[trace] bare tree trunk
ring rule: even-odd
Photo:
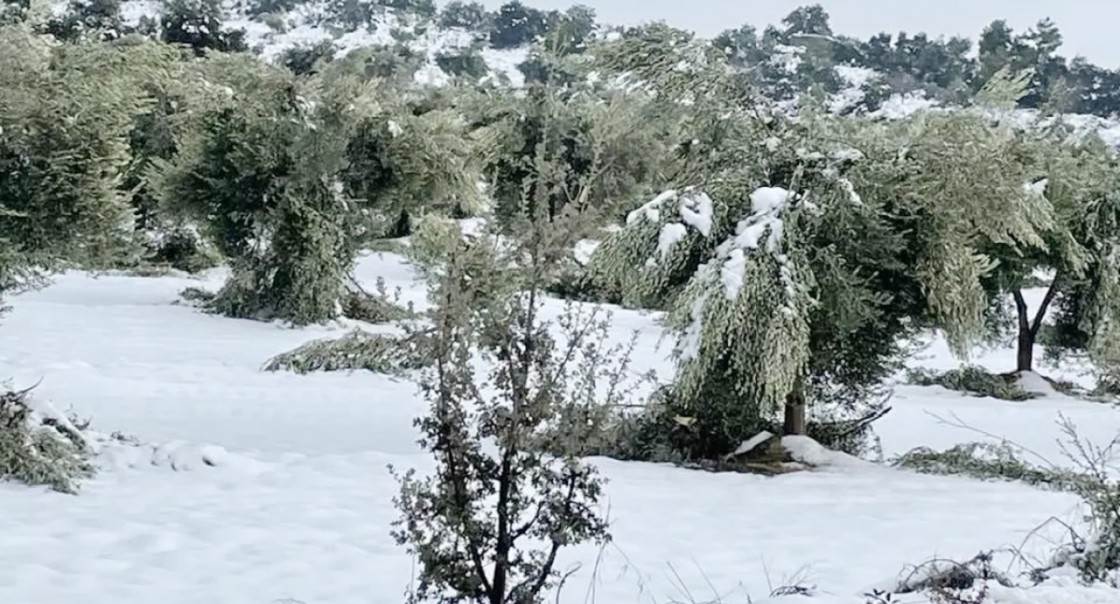
[[[1013,293],[1016,309],[1018,327],[1016,365],[1016,372],[1026,372],[1033,371],[1034,335],[1031,328],[1027,305],[1021,291],[1017,290]]]
[[[796,384],[795,388],[787,395],[784,409],[785,415],[784,419],[783,432],[784,435],[803,435],[807,434],[806,406],[803,383],[800,378]]]
[[[1015,302],[1018,324],[1018,329],[1016,363],[1016,372],[1024,372],[1033,371],[1033,353],[1038,334],[1043,323],[1047,312],[1057,293],[1061,276],[1059,272],[1054,277],[1039,307],[1036,311],[1033,320],[1029,315],[1029,310],[1021,290],[1016,290],[1012,293]]]

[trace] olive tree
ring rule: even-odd
[[[725,454],[761,429],[773,429],[772,418],[784,410],[783,431],[796,435],[807,432],[806,404],[834,398],[837,390],[866,394],[898,365],[902,338],[923,328],[940,327],[957,353],[964,355],[985,335],[986,280],[996,263],[982,251],[994,241],[1018,250],[1041,247],[1054,218],[1051,203],[1024,190],[1024,171],[1008,157],[1015,133],[965,113],[923,113],[902,121],[836,120],[805,108],[795,119],[782,118],[728,77],[721,54],[681,32],[654,27],[601,50],[604,60],[665,99],[665,119],[677,120],[691,137],[666,191],[629,214],[625,226],[596,250],[591,267],[601,287],[631,305],[664,307],[677,342],[678,374],[661,398],[666,423],[675,420],[672,446],[688,457],[710,458]]]
[[[172,160],[158,161],[153,176],[163,208],[203,224],[206,235],[230,261],[233,275],[209,305],[227,315],[246,318],[281,319],[304,325],[338,317],[349,271],[361,243],[376,229],[375,222],[403,206],[412,209],[450,198],[467,198],[477,193],[462,156],[468,143],[458,135],[456,116],[447,112],[409,113],[393,88],[352,74],[343,60],[309,81],[299,80],[285,69],[269,66],[249,56],[217,55],[200,62],[202,92],[195,108],[182,116],[192,122]]]

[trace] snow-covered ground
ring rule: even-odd
[[[389,536],[396,486],[385,466],[431,468],[431,461],[415,446],[412,419],[426,407],[411,384],[367,373],[299,375],[259,371],[266,359],[314,338],[345,333],[346,325],[293,330],[269,324],[213,317],[174,302],[180,289],[198,282],[180,278],[92,277],[77,273],[61,276],[51,288],[14,299],[14,311],[0,326],[0,373],[25,386],[42,378],[39,395],[92,420],[95,430],[120,431],[161,446],[158,456],[136,449],[107,452],[101,472],[76,497],[0,482],[0,602],[18,604],[116,604],[148,601],[163,604],[266,604],[290,598],[309,604],[401,603],[414,567]],[[603,550],[581,548],[566,553],[561,567],[582,566],[558,601],[603,603],[691,601],[759,601],[786,580],[816,585],[820,594],[809,602],[865,604],[861,592],[933,557],[969,558],[982,550],[1021,543],[1031,530],[1052,516],[1077,521],[1076,499],[1019,485],[920,475],[866,463],[842,463],[776,478],[691,471],[661,465],[594,460],[610,480],[606,491],[614,542]],[[1055,419],[1060,411],[1075,420],[1090,438],[1107,439],[1120,428],[1120,413],[1111,407],[1054,396],[1018,404],[964,397],[936,388],[901,387],[879,430],[888,456],[922,444],[942,448],[978,436],[940,423],[932,414],[951,415],[1057,458]],[[1120,603],[1120,592],[1069,584],[1024,591],[993,589],[994,603]],[[670,369],[654,316],[618,310],[614,320],[619,341],[638,329],[637,368]],[[373,255],[362,260],[358,276],[369,283],[379,276],[419,303],[424,295],[408,266],[392,255]],[[1001,369],[1014,357],[1004,350],[980,360]],[[894,602],[924,602],[910,595]]]

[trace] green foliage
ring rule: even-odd
[[[384,14],[384,7],[376,0],[329,0],[325,12],[329,17],[330,23],[345,32],[351,32],[359,30],[373,30]]]
[[[71,40],[86,36],[104,40],[114,39],[123,35],[125,29],[120,11],[121,0],[71,0],[64,14],[51,20],[46,27],[47,32],[62,40]]]
[[[940,452],[922,446],[909,451],[891,462],[895,466],[929,474],[950,475],[961,475],[984,480],[1001,480],[1020,481],[1031,485],[1060,490],[1072,490],[1082,485],[1085,479],[1073,471],[1041,468],[1022,459],[1020,450],[1007,443],[989,443],[974,442],[961,444]]]
[[[141,250],[134,236],[134,216],[130,201],[131,192],[121,186],[132,161],[130,138],[134,117],[148,109],[154,99],[141,84],[166,78],[174,52],[147,41],[53,45],[20,27],[0,28],[0,216],[0,239],[6,251],[0,255],[0,292],[32,283],[41,270],[50,270],[69,263],[92,268],[108,267],[138,256]]]
[[[372,294],[362,291],[352,291],[346,296],[342,313],[347,318],[375,324],[402,321],[417,318],[418,314],[410,304],[406,306],[399,304],[400,292],[399,287],[392,299],[386,290],[383,280],[379,279],[376,292]]]
[[[29,399],[31,390],[15,391],[0,390],[0,480],[14,480],[34,486],[45,485],[59,492],[72,494],[77,492],[79,480],[93,476],[94,468],[90,460],[91,452],[78,427],[64,418],[45,418],[33,411]]]
[[[538,49],[533,55],[548,66],[548,76],[528,85],[523,96],[494,98],[494,94],[470,98],[469,112],[486,137],[489,160],[486,172],[491,182],[497,220],[507,229],[518,229],[517,216],[534,214],[537,203],[553,219],[568,210],[595,215],[600,221],[612,218],[634,195],[643,193],[670,149],[647,124],[654,116],[638,98],[587,83],[587,65],[547,49]],[[549,160],[550,172],[541,173],[532,159],[541,154]],[[540,200],[526,191],[539,182],[545,191]]]
[[[336,52],[336,48],[332,40],[326,39],[314,44],[294,46],[285,50],[280,57],[279,62],[297,76],[315,73],[325,64],[333,60]]]
[[[505,49],[526,46],[532,43],[538,38],[546,34],[553,24],[555,16],[540,10],[526,6],[518,0],[513,0],[501,6],[491,18],[490,44],[493,49]]]
[[[420,226],[417,262],[430,277],[433,365],[422,377],[421,388],[431,402],[430,412],[417,421],[423,447],[437,457],[438,476],[419,478],[412,471],[399,476],[401,492],[394,502],[401,513],[393,535],[418,558],[419,570],[414,602],[438,596],[449,602],[541,602],[561,578],[554,565],[559,549],[584,542],[602,542],[607,539],[606,524],[595,510],[603,485],[595,470],[570,453],[545,454],[560,442],[576,442],[584,432],[577,422],[558,422],[600,403],[602,371],[617,361],[602,344],[603,327],[578,312],[569,312],[557,322],[564,335],[555,337],[541,316],[542,286],[553,258],[564,252],[565,231],[532,230],[516,238],[498,238],[493,230],[465,238],[453,224],[427,220]],[[540,213],[529,224],[537,230],[550,223]],[[557,433],[557,425],[572,427],[574,434]]]
[[[224,28],[224,11],[220,0],[164,0],[161,10],[160,21],[160,38],[165,42],[189,46],[195,53],[200,55],[209,50],[224,52],[235,52],[247,50],[244,30],[229,31]]]
[[[956,352],[963,355],[986,334],[987,282],[997,262],[985,253],[997,244],[1012,252],[1044,247],[1055,217],[1050,201],[1024,191],[1032,170],[1017,160],[1021,140],[1013,130],[966,113],[930,113],[887,122],[833,118],[805,109],[795,123],[767,113],[761,102],[744,95],[727,73],[722,55],[684,33],[652,25],[598,51],[607,63],[665,98],[661,118],[693,138],[683,151],[667,191],[628,215],[625,226],[595,251],[590,266],[599,289],[631,305],[666,308],[668,325],[678,339],[678,373],[670,398],[674,413],[694,419],[704,447],[687,454],[711,458],[734,448],[782,410],[818,402],[812,394],[840,388],[866,392],[899,367],[901,339],[924,327],[941,327]]]
[[[437,66],[443,71],[451,76],[477,80],[487,75],[489,68],[484,58],[476,49],[470,48],[454,52],[446,52],[438,54],[435,59]]]
[[[354,330],[341,338],[316,340],[270,359],[263,370],[272,372],[286,370],[301,374],[323,371],[351,371],[364,370],[380,374],[399,375],[427,367],[431,364],[428,336],[422,332],[401,336],[382,334],[373,334],[360,330]]]
[[[950,390],[964,392],[975,396],[1014,401],[1022,401],[1034,398],[1032,394],[1022,389],[1014,374],[1002,375],[993,374],[980,367],[968,365],[957,369],[940,372],[924,369],[910,369],[907,373],[907,382],[920,386],[940,386]]]
[[[288,73],[237,57],[217,57],[202,66],[211,85],[210,94],[190,117],[193,123],[182,140],[179,153],[170,161],[159,161],[153,177],[161,204],[168,212],[202,225],[205,234],[231,262],[233,276],[211,304],[212,309],[234,317],[288,320],[298,324],[315,323],[334,317],[344,291],[343,281],[353,259],[348,239],[346,204],[331,181],[344,165],[342,151],[348,122],[333,122],[350,99],[322,98],[316,110],[309,110]]]
[[[445,5],[439,15],[439,26],[445,28],[462,28],[474,31],[480,31],[488,26],[490,16],[483,4],[476,2],[465,2],[461,0],[453,0]]]

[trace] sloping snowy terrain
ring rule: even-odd
[[[1,326],[0,373],[25,386],[42,378],[39,395],[92,420],[95,430],[124,432],[156,447],[108,447],[101,457],[102,472],[73,497],[0,482],[0,602],[18,604],[118,604],[131,602],[265,604],[290,598],[309,604],[400,603],[413,573],[411,561],[389,536],[396,486],[385,466],[431,468],[415,444],[411,420],[425,408],[413,385],[368,373],[299,375],[259,371],[266,359],[314,338],[345,333],[349,325],[300,329],[210,316],[176,303],[178,291],[199,282],[180,278],[99,277],[72,272],[45,290],[14,298],[14,311]],[[833,455],[821,469],[774,478],[698,472],[659,465],[594,460],[610,480],[606,492],[615,543],[600,551],[588,547],[566,553],[561,568],[582,565],[558,601],[603,603],[692,601],[761,602],[773,588],[791,580],[818,587],[815,599],[790,598],[773,601],[865,604],[861,593],[933,557],[968,559],[982,550],[1020,544],[1032,529],[1052,516],[1077,522],[1078,504],[1071,496],[1011,484],[919,475]],[[1054,421],[1060,411],[1075,420],[1089,438],[1108,439],[1120,428],[1120,414],[1112,407],[1054,396],[1021,404],[963,397],[937,388],[901,387],[879,431],[888,456],[920,445],[939,447],[978,439],[975,434],[941,425],[931,414],[951,414],[1058,459]],[[1067,579],[1027,591],[992,589],[993,603],[1120,603],[1120,591],[1080,587]],[[619,340],[639,329],[637,369],[670,370],[654,315],[618,310],[614,320]],[[363,258],[357,274],[368,283],[381,276],[415,302],[425,296],[407,265],[391,254]],[[1014,356],[1003,350],[980,360],[1002,370]],[[1026,549],[1043,555],[1051,544],[1031,540]],[[206,280],[216,286],[223,275],[215,271]],[[910,595],[894,602],[925,602]]]

